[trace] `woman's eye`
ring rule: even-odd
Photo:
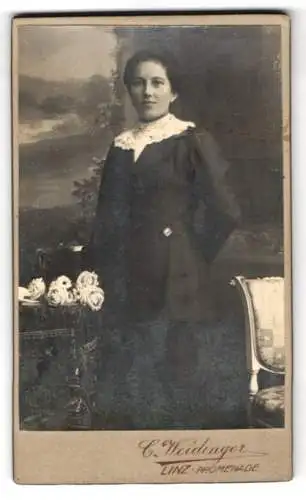
[[[165,83],[161,80],[153,80],[152,83],[153,86],[158,87],[163,85]]]
[[[165,84],[164,80],[160,79],[153,79],[146,83],[144,80],[140,79],[136,79],[131,82],[131,87],[136,90],[139,89],[152,87],[150,88],[157,88],[161,87]]]

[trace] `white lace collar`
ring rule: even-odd
[[[123,132],[115,138],[114,143],[115,147],[118,147],[124,150],[134,150],[134,161],[136,161],[143,150],[149,144],[160,142],[172,136],[180,134],[188,128],[194,128],[195,124],[192,122],[183,121],[177,118],[173,114],[169,114],[153,122],[145,123],[140,123],[133,128]]]

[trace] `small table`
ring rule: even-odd
[[[51,307],[44,303],[33,306],[20,305],[19,314],[19,412],[20,428],[24,430],[65,430],[90,429],[91,425],[96,376],[97,320],[97,314],[79,305],[56,307]]]

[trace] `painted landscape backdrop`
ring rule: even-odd
[[[51,249],[74,244],[86,244],[95,208],[97,191],[105,155],[113,135],[132,123],[134,116],[120,78],[127,56],[141,47],[167,46],[179,60],[183,78],[183,94],[174,111],[179,117],[191,120],[208,129],[214,136],[231,165],[233,183],[243,214],[243,226],[233,234],[220,254],[216,266],[226,274],[283,275],[282,131],[281,116],[280,43],[279,28],[266,26],[230,27],[196,27],[128,28],[92,26],[19,26],[19,173],[20,177],[19,212],[20,283],[25,284],[37,273],[37,249]]]

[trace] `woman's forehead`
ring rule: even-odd
[[[139,77],[147,77],[151,78],[155,76],[156,77],[160,77],[167,78],[167,71],[166,69],[161,62],[152,60],[148,60],[146,61],[142,61],[138,63],[134,70],[134,77],[138,76]]]

